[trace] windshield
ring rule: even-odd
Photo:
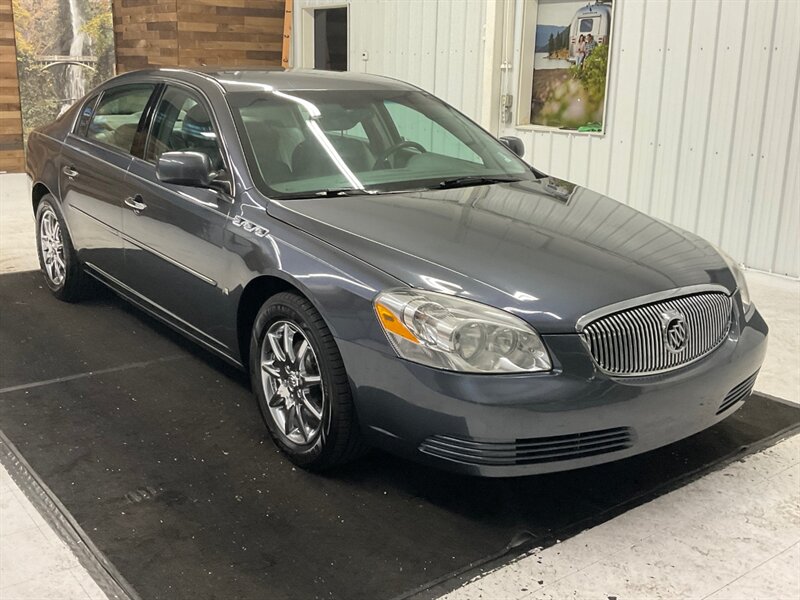
[[[352,193],[373,193],[535,179],[536,173],[504,145],[446,104],[424,92],[399,90],[361,90],[333,91],[281,91],[229,93],[228,97],[253,178],[263,193],[274,198],[308,197]]]

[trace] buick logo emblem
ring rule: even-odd
[[[661,314],[664,343],[667,349],[673,353],[678,353],[685,349],[688,337],[688,334],[685,317],[682,313],[676,310],[670,310]]]

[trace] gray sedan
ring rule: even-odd
[[[47,285],[58,298],[73,302],[87,293],[89,276],[224,359],[249,371],[254,392],[272,440],[298,465],[315,470],[350,461],[371,445],[438,466],[488,476],[519,475],[577,468],[641,453],[697,433],[733,413],[749,395],[765,354],[767,326],[750,300],[743,274],[729,257],[700,238],[591,191],[541,173],[522,160],[522,142],[515,138],[494,138],[455,109],[413,85],[375,76],[294,71],[201,71],[166,69],[125,74],[106,82],[49,125],[30,135],[27,158],[40,259]]]

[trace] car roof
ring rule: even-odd
[[[153,77],[164,78],[202,86],[211,84],[219,87],[225,92],[317,90],[417,90],[416,86],[394,79],[381,76],[349,72],[272,68],[207,68],[164,68],[129,72],[112,79],[108,83],[121,83],[125,80],[133,80]]]

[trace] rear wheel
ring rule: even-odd
[[[251,381],[266,425],[275,443],[296,465],[310,469],[324,469],[348,462],[362,453],[362,446],[349,384],[341,357],[332,335],[321,317],[308,300],[294,293],[284,292],[271,297],[262,307],[253,326],[250,354]]]
[[[85,293],[87,282],[68,233],[59,207],[51,195],[45,195],[38,204],[36,214],[36,233],[38,258],[47,286],[58,299],[70,302],[78,301]]]

